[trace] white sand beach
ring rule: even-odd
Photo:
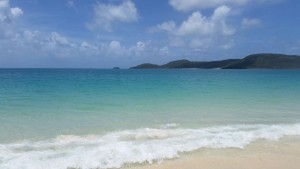
[[[204,149],[194,153],[183,155],[177,159],[167,161],[150,165],[129,167],[131,169],[300,169],[300,139],[290,138],[286,138],[277,142],[275,141],[263,141],[265,140],[258,141],[250,145],[244,149],[222,149],[214,150]]]

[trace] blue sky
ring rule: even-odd
[[[217,60],[229,58],[241,58],[252,53],[271,53],[300,54],[300,1],[293,0],[167,0],[0,0],[0,67],[53,67],[108,68],[117,66],[125,68],[146,62],[161,64],[175,59],[204,60]]]

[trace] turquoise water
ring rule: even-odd
[[[141,162],[175,157],[178,153],[191,151],[204,147],[218,148],[231,147],[242,147],[254,140],[259,138],[276,139],[286,135],[300,135],[300,70],[196,70],[192,69],[182,70],[112,70],[90,69],[0,69],[0,168],[39,168],[49,165],[49,160],[58,165],[52,168],[80,167],[85,168],[103,168],[120,167],[126,163]],[[91,161],[77,162],[83,152],[89,153],[96,158]],[[149,153],[163,148],[153,146],[154,142],[158,146],[169,145],[170,149],[148,157]],[[137,159],[143,151],[145,158]],[[118,152],[112,148],[118,144]],[[242,139],[245,142],[232,143]],[[203,139],[213,143],[203,143]],[[126,144],[124,151],[119,149]],[[72,146],[76,146],[70,149],[61,149]],[[55,148],[63,150],[56,153]],[[126,160],[125,153],[131,157]],[[25,166],[24,161],[32,165]],[[139,147],[143,145],[152,147]],[[36,156],[40,157],[34,161]]]

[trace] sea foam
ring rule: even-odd
[[[0,168],[7,169],[57,169],[78,168],[83,169],[100,168],[118,168],[133,163],[147,163],[160,162],[166,159],[178,158],[180,153],[188,152],[203,148],[244,148],[245,146],[258,139],[277,140],[284,136],[300,136],[300,124],[284,125],[239,125],[221,126],[197,129],[189,129],[179,128],[179,125],[171,124],[173,125],[165,125],[160,128],[146,128],[134,130],[128,130],[109,133],[101,136],[95,135],[82,136],[62,135],[50,140],[42,141],[25,141],[20,143],[6,144],[0,144]]]

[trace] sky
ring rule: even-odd
[[[126,68],[143,63],[149,63],[162,64],[172,60],[185,59],[199,61],[207,61],[234,58],[242,58],[250,54],[267,53],[300,54],[300,0],[294,0],[156,0],[0,0],[0,67],[5,68],[104,68],[118,67]]]

